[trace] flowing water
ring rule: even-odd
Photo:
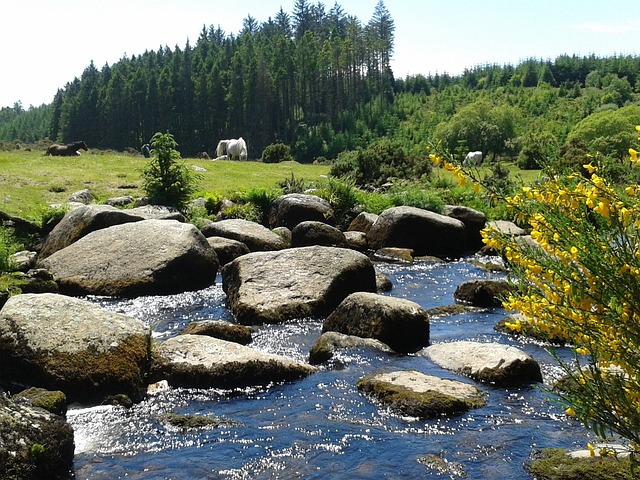
[[[552,447],[583,448],[592,437],[581,425],[568,417],[544,389],[561,373],[542,344],[517,340],[494,331],[494,325],[505,316],[501,309],[431,319],[431,343],[456,340],[495,341],[519,347],[534,357],[543,368],[544,384],[506,389],[480,385],[488,394],[488,405],[459,416],[425,421],[399,416],[359,393],[354,385],[361,376],[384,368],[415,369],[428,374],[472,382],[440,368],[421,355],[391,355],[366,349],[343,351],[308,378],[284,385],[233,390],[167,389],[130,408],[71,406],[67,416],[76,433],[75,477],[79,479],[389,479],[412,478],[530,479],[523,466],[534,449]],[[158,341],[174,336],[191,321],[218,319],[232,321],[219,280],[217,285],[200,291],[169,296],[128,299],[92,298],[106,308],[132,315],[150,324]],[[454,303],[453,292],[462,281],[479,278],[498,278],[500,274],[488,274],[465,260],[448,263],[385,264],[379,267],[393,280],[391,295],[412,300],[427,309]],[[301,319],[284,324],[257,327],[251,347],[304,361],[321,332],[322,319]],[[185,431],[162,423],[159,418],[165,413],[194,414],[222,419],[219,427]],[[422,460],[429,455],[442,460],[437,466]],[[570,357],[570,352],[559,351],[560,356]]]

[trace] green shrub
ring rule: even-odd
[[[303,193],[307,188],[304,179],[296,179],[292,171],[290,178],[286,178],[282,181],[278,182],[278,186],[282,189],[283,194],[298,193]]]
[[[399,143],[387,139],[383,139],[366,148],[350,152],[342,152],[332,166],[330,172],[330,176],[343,178],[348,177],[352,178],[357,186],[369,186],[378,187],[395,178],[410,180],[417,180],[431,173],[432,164],[426,155],[409,155]]]
[[[336,226],[341,229],[346,229],[359,211],[359,206],[357,193],[357,189],[354,182],[350,178],[343,179],[329,178],[327,184],[322,188],[317,191],[317,195],[327,200],[331,205],[336,221]]]
[[[241,204],[243,203],[238,203],[221,211],[221,219],[242,219],[258,223],[262,222],[262,214],[254,204],[249,203]]]
[[[196,188],[196,184],[200,177],[182,162],[178,162],[181,158],[180,153],[174,148],[178,146],[170,133],[162,134],[158,132],[151,138],[151,159],[142,172],[142,187],[148,197],[151,204],[170,206],[182,211],[185,209]]]
[[[17,240],[12,229],[0,225],[0,273],[12,271],[16,268],[10,258],[11,255],[19,251],[23,248],[22,244]]]
[[[207,192],[202,195],[205,199],[205,208],[208,215],[214,215],[218,213],[220,209],[222,204],[223,198],[222,196],[216,193],[211,193]]]
[[[520,169],[525,170],[538,169],[542,168],[545,161],[551,157],[553,152],[557,152],[558,146],[555,137],[548,132],[534,132],[527,135],[523,141],[522,147],[517,159],[517,165]]]
[[[289,146],[281,143],[273,144],[267,146],[263,151],[261,159],[262,163],[279,163],[285,161],[293,161],[294,159],[291,154],[291,150]]]
[[[393,206],[393,205],[388,195],[375,192],[371,192],[363,190],[356,190],[356,196],[358,203],[363,211],[376,214],[380,214],[385,210]]]
[[[49,233],[60,221],[68,211],[68,207],[64,206],[58,207],[48,206],[40,208],[37,214],[40,218],[40,225],[44,234]]]
[[[398,191],[391,192],[389,195],[390,200],[393,206],[409,206],[431,211],[438,213],[442,213],[445,203],[437,191],[427,190],[420,188],[412,188],[408,187]]]
[[[258,215],[258,222],[264,225],[268,225],[268,219],[270,210],[273,203],[280,195],[280,191],[274,189],[260,188],[253,188],[246,191],[240,192],[236,195],[236,200],[244,204],[250,204],[254,206]]]

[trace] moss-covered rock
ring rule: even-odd
[[[32,387],[15,394],[12,398],[17,401],[24,399],[28,401],[33,406],[42,408],[54,414],[62,416],[66,415],[68,405],[66,395],[60,390],[52,391],[41,388]]]
[[[374,254],[372,259],[376,261],[394,263],[413,263],[414,259],[414,253],[413,249],[408,248],[388,247],[384,247],[377,250]]]
[[[46,479],[69,478],[69,472],[72,467],[74,448],[73,430],[64,418],[37,407],[18,403],[8,398],[0,391],[0,478],[9,480],[28,479]]]
[[[0,381],[4,384],[17,384],[64,391],[70,401],[101,402],[107,397],[124,393],[136,401],[143,397],[145,390],[145,377],[149,368],[151,335],[148,327],[138,320],[129,316],[108,311],[88,301],[56,294],[24,294],[11,297],[0,312]]]
[[[597,457],[575,458],[567,454],[565,449],[545,449],[541,451],[536,451],[525,465],[526,470],[537,480],[631,480],[638,477],[631,474],[631,466],[629,458],[618,459],[611,457]]]
[[[239,425],[238,422],[233,421],[216,417],[188,414],[182,414],[168,413],[161,416],[160,420],[163,424],[167,424],[180,429],[185,430],[225,427]]]
[[[450,478],[466,478],[467,474],[462,464],[458,462],[451,462],[442,456],[431,454],[418,458],[418,462],[426,466],[430,470],[437,475],[440,476],[446,475]]]
[[[412,370],[370,374],[358,380],[355,386],[361,391],[372,396],[386,404],[393,410],[402,414],[426,419],[435,418],[441,415],[455,415],[483,406],[486,402],[486,397],[482,390],[472,385],[461,382],[440,378]]]

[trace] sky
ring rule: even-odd
[[[187,39],[193,47],[204,27],[219,26],[227,35],[240,33],[243,22],[249,15],[261,23],[275,17],[281,7],[288,15],[293,13],[295,0],[0,0],[0,107],[12,106],[19,100],[24,108],[51,103],[56,92],[81,74],[92,60],[99,70],[106,64],[112,65],[121,59],[164,47],[184,49]],[[640,54],[640,2],[633,0],[382,0],[395,24],[394,52],[391,66],[395,76],[442,74],[458,75],[465,69],[484,64],[515,65],[529,58],[552,60],[563,54],[607,56]],[[340,0],[343,10],[366,24],[372,16],[379,0]],[[336,0],[322,1],[328,12]]]

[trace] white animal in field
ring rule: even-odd
[[[224,155],[228,155],[229,159],[236,157],[240,160],[247,160],[248,156],[246,143],[242,137],[238,139],[220,140],[217,146],[216,155],[218,158]]]
[[[481,151],[474,151],[472,152],[468,152],[463,162],[463,166],[480,166],[482,163],[483,159],[483,155]]]

